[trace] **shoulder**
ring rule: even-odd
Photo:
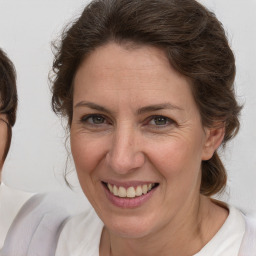
[[[239,255],[241,255],[256,256],[256,218],[251,216],[244,216],[245,222],[245,232],[241,246]]]
[[[64,193],[51,193],[34,195],[25,203],[15,218],[8,232],[3,249],[2,250],[1,255],[16,255],[23,256],[37,255],[39,256],[54,255],[59,235],[65,223],[70,215],[66,208],[68,204],[72,208],[72,202],[66,202]]]
[[[80,255],[83,253],[89,253],[89,252],[93,255],[97,252],[103,227],[103,223],[92,208],[80,214],[69,219],[66,223],[60,235],[58,243],[56,252],[56,256]]]
[[[29,200],[33,195],[34,197],[35,193],[26,192],[21,190],[15,189],[8,186],[3,183],[0,185],[0,189],[1,207],[3,206],[4,210],[8,210],[9,213],[13,213],[17,214],[17,213],[27,200]]]
[[[1,183],[0,188],[0,231],[1,229],[0,236],[0,248],[2,248],[4,241],[8,231],[16,216],[22,207],[34,194],[35,193],[26,192],[16,189],[12,188],[8,186],[3,183]]]

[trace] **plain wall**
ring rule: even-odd
[[[64,25],[78,16],[88,1],[75,0],[0,0],[0,47],[5,50],[16,66],[19,101],[18,118],[13,133],[13,139],[10,152],[4,167],[3,179],[6,184],[23,190],[40,192],[45,191],[66,189],[63,175],[66,164],[67,153],[65,147],[65,132],[61,124],[61,120],[53,114],[50,104],[51,98],[48,80],[48,72],[50,71],[53,57],[51,50],[51,41],[57,38]],[[248,213],[256,215],[256,110],[256,67],[255,63],[256,57],[256,31],[255,27],[256,21],[256,0],[243,1],[239,0],[200,0],[214,12],[224,25],[232,48],[234,50],[237,62],[237,75],[235,84],[239,102],[244,104],[241,119],[241,129],[239,135],[230,143],[222,154],[228,173],[228,185],[226,193],[221,197],[239,207]],[[74,171],[72,175],[73,184],[79,190]],[[69,164],[68,170],[75,169]]]

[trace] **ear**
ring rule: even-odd
[[[225,125],[222,123],[220,127],[219,125],[213,128],[205,128],[205,131],[206,137],[202,153],[202,160],[210,160],[214,153],[221,144],[224,138],[225,132]]]

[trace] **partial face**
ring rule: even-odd
[[[73,118],[71,129],[71,147],[80,183],[85,194],[108,229],[115,234],[127,237],[142,237],[158,231],[176,220],[179,216],[183,216],[199,197],[201,175],[200,162],[207,157],[204,149],[207,138],[205,130],[201,124],[200,115],[193,98],[188,80],[173,69],[162,51],[156,48],[144,46],[131,49],[111,43],[95,50],[82,64],[78,70],[74,80],[74,95]]]
[[[7,122],[7,119],[5,115],[1,114],[0,115],[0,171],[2,168],[3,162],[3,158],[6,147],[8,132],[8,127],[6,123],[4,122]]]

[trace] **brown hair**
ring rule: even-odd
[[[56,52],[53,67],[54,77],[52,81],[52,107],[55,112],[68,117],[69,126],[72,122],[73,100],[73,89],[72,82],[75,74],[80,64],[94,49],[111,41],[121,44],[127,42],[132,42],[136,44],[154,46],[164,50],[171,64],[177,71],[186,76],[192,81],[192,90],[201,115],[202,124],[207,127],[211,127],[218,123],[225,124],[225,134],[223,145],[237,133],[239,128],[238,116],[241,108],[236,102],[233,84],[235,76],[235,61],[234,56],[230,48],[222,25],[212,13],[196,1],[192,0],[94,0],[86,7],[79,19],[63,32],[61,43],[55,48]],[[210,160],[202,162],[202,171],[201,194],[209,196],[222,190],[225,186],[227,177],[225,169],[216,151]]]
[[[8,128],[8,133],[6,146],[2,160],[4,161],[8,153],[11,142],[12,132],[12,128],[10,127],[14,126],[16,120],[17,100],[16,77],[16,72],[13,64],[4,52],[0,48],[0,112],[1,114],[5,114],[7,117],[7,123],[5,120],[1,119],[1,121],[3,121],[7,124]]]

